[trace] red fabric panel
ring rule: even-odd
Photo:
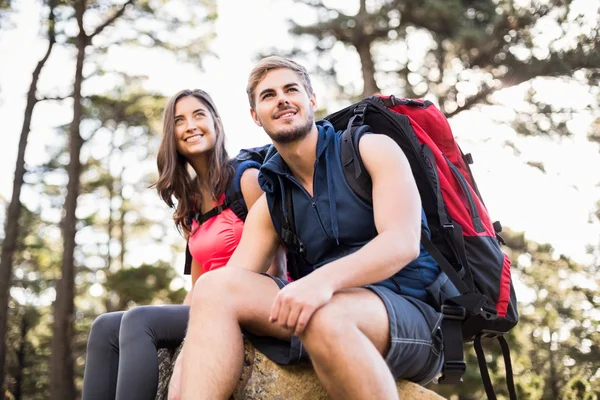
[[[450,127],[446,118],[435,106],[424,108],[412,105],[397,105],[390,110],[407,116],[420,143],[426,144],[432,149],[438,169],[438,175],[443,196],[451,218],[462,226],[464,236],[496,236],[487,210],[473,189],[472,181]],[[456,166],[469,184],[470,197],[473,199],[485,231],[479,233],[475,231],[470,213],[468,201],[461,186],[446,163],[444,156]]]
[[[511,263],[509,258],[505,253],[502,269],[502,274],[500,280],[500,284],[498,300],[496,306],[497,312],[499,317],[505,317],[508,307],[510,299],[510,294],[511,286],[510,288],[511,276]]]

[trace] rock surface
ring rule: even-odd
[[[316,376],[309,362],[292,366],[281,367],[272,362],[246,342],[243,372],[233,397],[234,400],[325,400],[329,398]],[[163,349],[159,350],[159,385],[156,400],[167,400],[168,386],[175,358],[181,348],[170,350]],[[416,384],[406,381],[400,380],[396,383],[401,400],[444,400],[441,396]]]

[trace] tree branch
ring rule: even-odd
[[[127,2],[122,5],[122,6],[116,13],[95,29],[93,33],[88,36],[90,40],[95,36],[102,32],[105,28],[111,24],[117,19],[121,16],[122,16],[125,11],[126,7],[131,4],[133,4],[134,0],[128,0]]]
[[[487,96],[491,94],[497,90],[496,88],[486,87],[478,92],[477,94],[466,99],[464,106],[460,107],[453,111],[449,113],[444,113],[446,118],[450,118],[454,116],[463,111],[470,109],[477,104],[484,103],[484,100],[486,100]]]
[[[72,97],[72,94],[66,96],[48,97],[43,97],[36,100],[37,102],[46,101],[62,101]]]

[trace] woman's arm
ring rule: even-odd
[[[248,168],[242,175],[240,182],[243,197],[246,203],[248,210],[249,211],[258,199],[263,193],[263,192],[258,183],[258,178],[259,170],[254,168]],[[284,247],[280,246],[267,272],[269,275],[278,277],[283,279],[287,279],[286,252]]]
[[[195,283],[200,276],[205,272],[203,268],[200,263],[199,264],[196,260],[192,259],[191,268],[192,286],[185,298],[183,304],[189,306],[191,303],[191,299]]]

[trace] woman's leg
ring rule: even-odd
[[[119,370],[118,374],[116,400],[155,400],[158,383],[158,367],[157,348],[176,348],[184,340],[189,314],[189,306],[179,305],[165,305],[163,306],[140,306],[126,312],[122,320],[119,339],[120,345]]]
[[[124,312],[114,312],[101,315],[94,320],[88,339],[86,361],[83,386],[82,400],[113,400],[115,396],[117,384],[117,376],[119,368],[119,329]]]

